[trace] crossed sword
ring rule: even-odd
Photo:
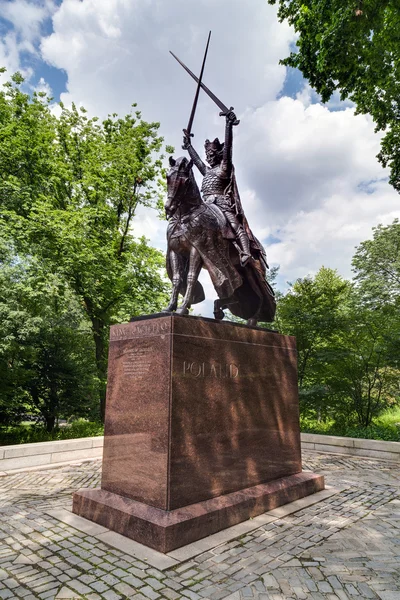
[[[215,95],[202,81],[208,50],[211,34],[210,30],[208,37],[200,74],[199,79],[171,50],[170,53],[186,71],[197,83],[197,87],[195,96],[187,128],[183,130],[186,136],[193,137],[192,128],[193,123],[198,101],[200,90],[201,88],[208,95],[221,110],[221,115],[225,115],[234,110],[233,106],[229,108],[224,104]],[[240,121],[236,120],[233,125],[238,125]]]
[[[197,106],[200,89],[204,90],[206,94],[210,97],[221,110],[221,115],[225,115],[234,110],[233,106],[229,108],[224,104],[215,95],[202,81],[207,54],[211,35],[211,30],[209,33],[201,70],[199,79],[171,50],[170,53],[197,83],[197,87],[193,104],[187,128],[183,130],[184,134],[188,137],[193,137],[192,127]],[[236,241],[232,241],[240,255],[242,251]],[[238,125],[241,120],[236,120],[232,125]]]

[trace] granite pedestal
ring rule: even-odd
[[[101,489],[79,491],[74,494],[73,512],[162,552],[167,552],[289,502],[324,489],[324,477],[302,471],[301,458],[295,338],[260,329],[207,319],[169,314],[158,314],[111,327],[104,448]]]

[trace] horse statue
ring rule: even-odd
[[[267,266],[265,253],[260,243],[252,236],[252,258],[245,266],[241,265],[240,252],[222,210],[214,204],[205,203],[202,198],[192,170],[193,161],[183,157],[176,159],[169,157],[170,168],[167,174],[167,200],[164,207],[169,221],[167,231],[168,246],[166,268],[173,287],[169,305],[165,308],[164,312],[176,311],[177,314],[188,314],[190,306],[205,300],[204,290],[198,279],[202,267],[208,271],[218,297],[214,304],[214,317],[219,320],[224,318],[224,309],[228,308],[232,314],[246,320],[248,325],[255,326],[258,321],[272,322],[274,318],[276,307],[274,292],[266,279]],[[178,294],[184,295],[182,304],[178,307]]]

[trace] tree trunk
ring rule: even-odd
[[[91,317],[95,346],[95,357],[98,377],[100,384],[99,394],[100,404],[100,417],[103,424],[105,419],[106,397],[107,373],[107,347],[104,335],[106,327],[104,322],[100,319],[96,317]]]
[[[107,372],[107,342],[106,338],[107,324],[103,318],[99,315],[99,311],[95,309],[92,300],[88,297],[84,297],[86,311],[92,324],[93,337],[95,345],[95,359],[97,372],[99,383],[100,418],[103,423],[105,418],[106,400]]]
[[[46,415],[45,418],[46,431],[50,433],[54,430],[55,422],[55,415]]]

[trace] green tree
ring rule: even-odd
[[[48,298],[46,310],[42,314],[36,332],[31,334],[26,342],[28,346],[23,366],[27,373],[25,380],[25,389],[31,412],[37,413],[45,424],[47,431],[51,432],[58,423],[59,417],[68,418],[72,416],[88,418],[93,421],[99,419],[98,386],[93,349],[93,340],[87,323],[82,320],[82,314],[70,312],[64,309],[76,308],[72,299],[61,311],[57,305],[57,298]]]
[[[327,347],[339,329],[343,318],[343,313],[350,290],[350,283],[340,277],[336,271],[328,268],[322,267],[314,278],[310,277],[299,279],[292,285],[289,290],[278,302],[276,325],[282,333],[295,336],[297,341],[299,384],[300,390],[304,398],[324,393],[324,384],[322,372],[325,363],[324,356]]]
[[[327,102],[335,91],[339,89],[341,100],[348,98],[356,104],[356,113],[371,114],[378,130],[385,131],[378,159],[383,166],[389,166],[391,170],[390,183],[400,192],[400,28],[400,13],[398,0],[268,0],[269,4],[279,4],[278,16],[281,21],[287,20],[299,35],[296,42],[298,50],[282,61],[285,65],[299,69],[321,96],[323,102]]]
[[[362,242],[356,250],[352,263],[356,281],[366,299],[370,301],[371,305],[377,307],[388,304],[399,307],[400,301],[400,221],[396,219],[388,226],[379,225],[373,229],[373,239]]]
[[[59,278],[44,270],[39,262],[32,258],[23,260],[14,255],[3,239],[0,246],[0,420],[2,424],[18,423],[24,413],[34,414],[39,420],[44,422],[48,431],[52,431],[59,416],[67,417],[72,416],[98,417],[98,385],[94,355],[94,346],[89,323],[83,310],[72,291]]]
[[[373,418],[378,416],[385,409],[398,402],[400,393],[400,362],[398,350],[392,340],[400,335],[400,320],[398,314],[389,307],[382,307],[376,311],[365,305],[363,298],[354,289],[349,305],[349,309],[334,342],[327,350],[327,356],[329,367],[325,375],[325,381],[330,392],[329,400],[331,413],[336,420],[355,421],[360,425],[369,427]]]
[[[17,289],[19,283],[21,268],[16,261],[6,241],[0,238],[0,424],[13,424],[18,423],[23,413],[27,410],[23,392],[26,374],[23,368],[21,358],[23,342],[35,327],[34,321],[28,317],[25,310],[20,304]]]
[[[56,119],[49,109],[49,99],[42,94],[35,94],[32,98],[20,90],[22,78],[16,74],[0,94],[0,199],[1,213],[0,227],[13,241],[19,255],[37,255],[51,272],[67,283],[81,303],[91,324],[93,335],[98,378],[101,384],[100,392],[101,410],[104,416],[108,334],[109,325],[131,316],[159,310],[166,300],[166,283],[162,274],[164,263],[163,254],[148,246],[146,239],[135,240],[132,230],[133,220],[139,206],[159,206],[160,195],[164,190],[161,179],[163,173],[161,149],[162,139],[156,135],[160,124],[144,122],[139,111],[121,118],[114,114],[101,122],[96,118],[88,118],[84,109],[62,107],[62,115]]]
[[[400,318],[398,312],[390,305],[381,305],[378,310],[367,301],[362,291],[349,282],[343,279],[334,271],[323,267],[314,278],[310,277],[296,281],[287,294],[279,300],[276,323],[281,332],[296,336],[298,350],[299,392],[302,415],[320,418],[332,418],[337,421],[354,422],[368,426],[373,418],[398,399],[400,379]]]

